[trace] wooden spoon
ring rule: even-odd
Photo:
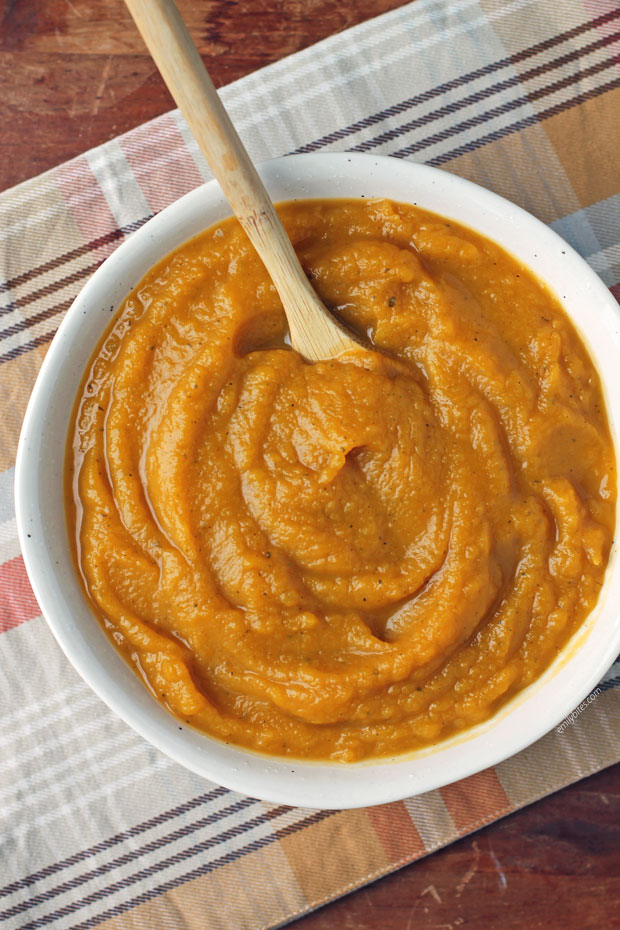
[[[219,97],[173,0],[124,0],[166,84],[198,143],[214,175],[267,270],[280,296],[287,318],[293,348],[310,361],[333,358],[353,349],[359,349],[360,343],[334,319],[311,286],[268,194]]]

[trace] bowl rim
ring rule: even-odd
[[[215,215],[204,228],[232,214],[216,181],[205,182],[154,216],[120,245],[93,274],[73,302],[60,325],[41,367],[23,422],[15,468],[15,496],[18,533],[28,575],[42,612],[58,643],[80,676],[119,717],[157,748],[193,772],[230,789],[268,801],[310,808],[356,808],[400,800],[473,775],[519,752],[556,726],[592,691],[620,652],[620,577],[617,542],[612,547],[603,590],[596,607],[544,674],[509,701],[491,719],[431,748],[403,756],[346,764],[270,757],[228,745],[188,727],[179,736],[178,721],[155,702],[106,637],[81,594],[85,610],[79,611],[75,595],[76,569],[72,581],[59,565],[66,560],[56,518],[46,523],[52,484],[42,477],[43,450],[53,457],[52,410],[70,375],[75,394],[85,367],[68,373],[72,350],[86,352],[82,326],[103,332],[120,300],[153,264],[190,236],[175,240],[196,216]],[[385,196],[369,191],[400,183],[420,191],[414,202],[408,194],[399,199],[451,218],[492,238],[521,260],[521,255],[505,241],[520,237],[522,253],[535,248],[527,265],[549,286],[549,279],[535,268],[546,249],[567,279],[579,282],[598,310],[591,325],[604,328],[610,355],[605,357],[605,380],[601,366],[601,347],[594,353],[587,330],[578,325],[565,299],[560,298],[599,368],[616,452],[620,447],[620,373],[615,393],[606,377],[614,378],[611,361],[620,362],[620,311],[612,295],[583,259],[551,229],[521,208],[467,180],[432,167],[385,156],[343,152],[284,156],[257,166],[274,199],[312,199],[312,191],[327,185],[333,193],[315,195],[323,198],[354,196],[347,191],[358,186],[361,197]],[[480,218],[483,229],[463,219],[464,204]],[[457,205],[453,214],[427,205],[430,201]],[[484,231],[490,226],[507,234],[499,238]],[[509,720],[517,724],[511,735],[505,726]],[[94,628],[82,628],[87,613]],[[525,706],[537,707],[533,721]],[[80,619],[73,616],[68,604],[80,612]],[[588,661],[575,663],[577,653]],[[149,708],[135,686],[148,698]],[[568,682],[567,667],[575,674]],[[91,357],[96,339],[86,354]],[[62,444],[63,464],[66,432]]]

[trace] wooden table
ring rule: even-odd
[[[558,793],[295,923],[296,930],[449,930],[468,926],[480,930],[506,930],[620,928],[620,765]],[[120,0],[4,0],[0,38],[0,190],[18,183],[171,108],[172,103]],[[179,4],[218,87],[334,33],[401,4],[402,0],[185,0]]]

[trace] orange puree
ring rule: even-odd
[[[263,267],[235,220],[226,220],[162,259],[125,300],[92,360],[76,409],[70,444],[67,492],[79,566],[89,598],[114,643],[160,701],[179,718],[217,738],[275,755],[348,761],[400,753],[435,742],[490,716],[502,701],[538,677],[595,605],[606,567],[614,524],[616,468],[599,379],[582,343],[557,301],[530,272],[496,245],[473,232],[413,207],[376,200],[290,202],[279,209],[306,270],[321,297],[390,358],[364,351],[339,361],[309,365],[287,346],[284,311]]]

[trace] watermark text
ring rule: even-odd
[[[560,733],[564,732],[568,727],[572,725],[579,716],[602,692],[601,688],[597,686],[580,705],[571,712],[557,728],[557,732]]]

